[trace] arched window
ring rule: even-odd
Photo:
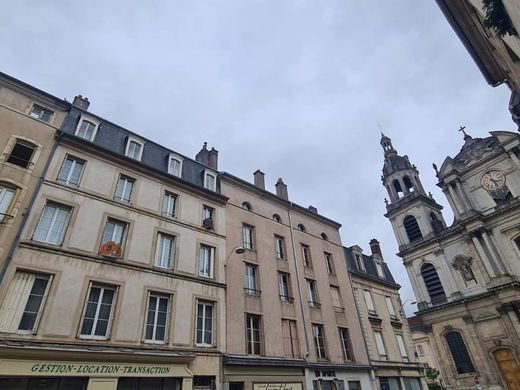
[[[273,220],[274,221],[278,223],[281,223],[281,217],[277,214],[273,214],[272,218]]]
[[[399,193],[403,194],[403,191],[399,182],[396,178],[392,183],[393,185],[398,197],[400,196]]]
[[[518,250],[520,250],[520,236],[518,237],[514,240],[514,241],[516,245]]]
[[[457,370],[458,374],[472,373],[476,371],[475,370],[469,355],[468,351],[460,333],[456,331],[451,331],[445,335],[445,337],[447,342],[454,362]]]
[[[413,184],[409,177],[407,176],[406,175],[403,179],[404,184],[408,191],[413,191]]]
[[[252,211],[252,205],[248,202],[247,201],[242,203],[242,207],[243,209],[248,211]]]
[[[405,217],[403,221],[404,226],[410,243],[412,243],[422,239],[423,237],[417,221],[414,216],[408,215],[410,216]]]
[[[432,264],[428,263],[422,266],[421,270],[421,274],[425,284],[432,303],[447,299],[441,282],[438,276],[437,272]]]
[[[326,233],[322,232],[321,234],[321,238],[326,241],[328,241],[328,237]]]
[[[306,230],[305,226],[301,223],[299,224],[298,225],[298,229],[303,232],[306,232]]]

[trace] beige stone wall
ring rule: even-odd
[[[56,129],[60,126],[65,116],[66,104],[50,98],[27,86],[0,75],[0,185],[6,185],[16,190],[15,195],[7,211],[7,215],[0,224],[0,270],[4,266],[10,247],[17,233],[23,217],[22,213],[29,205],[30,200],[50,154]],[[7,162],[17,139],[29,142],[35,145],[35,150],[30,163],[26,169]],[[54,112],[49,122],[44,122],[29,115],[34,104],[37,104]]]

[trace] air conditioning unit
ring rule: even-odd
[[[103,243],[100,248],[98,253],[104,256],[120,258],[122,255],[122,250],[121,245],[113,241],[108,241],[110,242]]]
[[[202,221],[202,225],[205,229],[209,230],[213,230],[214,228],[214,222],[212,218],[207,218]]]

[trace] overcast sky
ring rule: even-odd
[[[398,248],[389,222],[384,216],[386,191],[380,181],[383,160],[378,122],[400,154],[407,154],[420,171],[423,184],[441,204],[450,209],[436,182],[432,162],[439,166],[447,155],[455,156],[463,144],[458,128],[464,124],[473,137],[482,137],[492,130],[516,130],[507,110],[509,94],[507,87],[489,87],[433,0],[239,1],[38,1],[21,0],[4,3],[0,18],[0,70],[68,101],[79,93],[91,100],[90,111],[188,156],[194,157],[204,141],[219,150],[219,168],[249,181],[257,168],[266,173],[266,185],[271,192],[278,177],[285,179],[291,200],[304,206],[315,205],[320,213],[341,223],[343,245],[359,245],[370,253],[368,242],[373,236],[382,242],[383,255],[401,286],[402,300],[415,299],[401,261],[395,254]],[[452,223],[452,213],[445,210],[446,223]]]

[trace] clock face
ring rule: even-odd
[[[498,189],[504,186],[506,181],[505,177],[503,173],[499,171],[494,170],[486,173],[482,176],[481,180],[481,184],[483,188],[489,191],[493,191]]]

